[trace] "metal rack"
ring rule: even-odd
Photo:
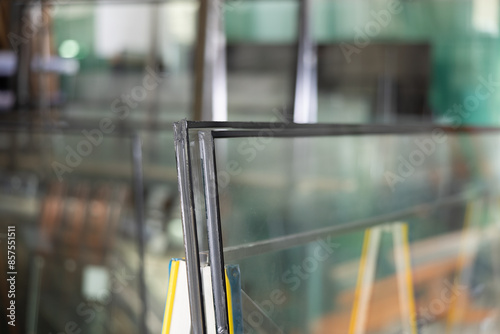
[[[195,213],[197,209],[206,210],[206,231],[208,238],[208,262],[212,268],[212,280],[216,315],[217,333],[228,333],[227,310],[225,287],[224,268],[225,262],[298,246],[328,235],[340,235],[357,230],[361,230],[400,220],[417,213],[428,212],[459,203],[463,203],[476,198],[497,196],[493,188],[480,188],[464,193],[459,193],[440,199],[436,202],[423,203],[388,214],[350,222],[343,224],[291,235],[224,248],[222,236],[214,142],[221,138],[247,138],[261,136],[261,129],[280,128],[279,132],[274,132],[274,136],[278,138],[325,137],[383,135],[428,134],[437,129],[447,134],[500,134],[500,128],[481,128],[467,127],[461,128],[432,125],[410,126],[363,125],[357,126],[347,126],[323,124],[281,124],[222,122],[195,122],[183,121],[175,124],[177,164],[179,188],[182,199],[181,204],[184,232],[190,302],[193,322],[192,327],[196,334],[206,333],[203,310],[203,293],[200,282],[200,259],[207,256],[199,251],[199,239],[203,222],[198,222]],[[192,157],[197,155],[202,163],[204,190],[193,189],[193,174],[196,167]],[[195,208],[194,192],[203,192],[206,208]],[[192,152],[198,147],[189,144],[199,142],[199,152]]]

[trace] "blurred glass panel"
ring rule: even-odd
[[[33,59],[31,65],[22,63],[27,69],[20,80],[26,82],[30,101],[43,110],[47,108],[56,108],[61,111],[60,116],[78,119],[93,119],[107,115],[116,115],[126,122],[146,121],[148,125],[160,121],[171,121],[183,118],[190,114],[190,103],[192,87],[192,61],[196,36],[196,19],[198,3],[194,1],[161,2],[157,3],[101,3],[50,5],[28,5],[25,12],[32,22],[41,25],[30,42],[29,58]],[[36,22],[40,13],[44,13],[42,22]]]
[[[431,135],[405,135],[316,137],[295,139],[273,137],[273,130],[264,129],[258,137],[223,139],[216,139],[218,176],[223,223],[228,225],[229,245],[284,235],[365,218],[410,208],[418,204],[428,203],[467,191],[482,191],[492,177],[497,177],[493,163],[498,164],[494,157],[490,158],[489,144],[498,142],[499,137],[488,135],[455,135],[437,130]],[[233,230],[236,234],[234,238],[230,237]],[[249,233],[243,233],[248,228],[252,229]]]
[[[16,327],[21,332],[35,332],[58,333],[72,330],[84,333],[141,333],[142,301],[140,295],[140,268],[136,208],[133,190],[132,136],[130,130],[122,129],[112,134],[103,133],[103,128],[93,128],[90,124],[84,130],[75,130],[3,129],[0,134],[0,245],[6,245],[7,226],[16,226]],[[183,257],[182,242],[182,230],[178,206],[174,149],[158,149],[159,142],[172,142],[172,130],[142,134],[143,145],[151,149],[143,151],[144,169],[144,202],[146,262],[145,271],[149,316],[146,324],[151,332],[161,330],[169,258]],[[10,327],[2,320],[0,327],[7,334]],[[7,263],[2,259],[0,263],[5,278]],[[8,301],[5,293],[6,283],[1,284],[3,300]]]
[[[498,109],[498,94],[493,94],[467,106],[467,99],[475,99],[477,86],[484,86],[482,79],[498,81],[498,63],[494,59],[498,59],[499,45],[499,6],[496,0],[481,1],[477,0],[459,1],[341,1],[318,0],[313,2],[313,23],[314,33],[317,43],[321,45],[335,44],[340,57],[324,62],[318,69],[320,75],[332,67],[360,68],[371,64],[369,59],[361,60],[376,46],[382,44],[394,44],[403,47],[408,44],[426,44],[431,49],[428,55],[421,53],[417,61],[417,55],[410,55],[405,58],[392,56],[387,58],[386,68],[397,68],[398,64],[409,61],[420,67],[422,63],[429,63],[430,67],[422,74],[427,76],[428,81],[414,82],[414,89],[426,91],[426,100],[433,115],[445,122],[453,122],[457,116],[462,124],[498,124],[500,119],[494,110]],[[354,105],[355,109],[368,109],[371,114],[376,114],[377,110],[371,106],[375,98],[366,93],[359,96],[344,93],[340,88],[349,85],[351,76],[339,81],[337,89],[330,89],[329,95],[320,84],[319,113],[331,121],[336,105]],[[395,100],[403,99],[408,103],[408,96],[390,85],[384,91]],[[469,116],[461,115],[457,112],[456,106],[475,111]],[[409,110],[393,110],[394,118],[404,116]],[[353,120],[357,122],[367,122],[373,118]],[[343,114],[336,118],[341,121],[345,118]],[[358,107],[359,102],[369,106]]]
[[[229,42],[237,41],[251,43],[275,44],[296,43],[298,22],[296,16],[298,12],[299,2],[295,0],[261,0],[257,1],[245,0],[226,0],[223,9],[225,20],[227,38]]]
[[[286,119],[284,115],[291,110],[293,103],[293,94],[294,72],[296,65],[295,47],[291,45],[277,45],[231,43],[227,45],[228,102],[228,120],[233,121],[261,121],[268,122]]]
[[[311,21],[314,40],[318,47],[318,119],[323,122],[337,122],[350,123],[427,121],[433,117],[443,122],[453,123],[458,119],[461,123],[478,125],[499,124],[500,119],[496,111],[500,105],[498,94],[491,94],[484,98],[476,95],[478,87],[485,87],[497,92],[499,77],[498,59],[500,50],[499,35],[499,4],[497,0],[437,1],[384,1],[319,0],[310,2],[312,7]],[[225,10],[226,33],[230,49],[232,44],[254,44],[295,45],[297,38],[299,5],[294,1],[236,1],[226,1]],[[255,84],[250,82],[244,87],[228,85],[229,98],[252,90]],[[272,56],[259,57],[259,65],[273,67]],[[425,46],[424,50],[410,51],[417,45]],[[278,57],[281,51],[267,51]],[[456,106],[472,112],[461,113]],[[295,73],[293,65],[289,73]],[[249,102],[248,106],[257,104]]]
[[[385,44],[373,42],[363,48],[362,52],[355,53],[346,60],[346,44],[326,44],[318,47],[318,102],[319,122],[351,123],[404,123],[430,121],[431,117],[428,98],[431,72],[430,60],[431,52],[430,46],[424,43],[420,44],[401,43]]]
[[[131,142],[128,137],[94,137],[95,143],[77,132],[65,131],[49,132],[18,130],[1,133],[3,138],[2,159],[0,176],[2,181],[0,223],[3,233],[10,226],[15,226],[16,260],[16,327],[21,332],[64,332],[69,328],[86,333],[137,332],[140,321],[139,316],[142,305],[138,292],[138,276],[139,264],[136,253],[134,206],[131,190],[132,171]],[[6,265],[2,265],[3,271],[2,276],[6,275]],[[6,291],[4,282],[1,291]]]
[[[223,240],[226,264],[238,264],[241,268],[242,290],[261,307],[261,312],[249,311],[243,302],[245,329],[254,334],[266,329],[267,317],[285,333],[406,333],[421,330],[439,334],[450,328],[451,333],[479,332],[496,333],[500,327],[497,315],[500,302],[496,289],[498,260],[493,249],[498,233],[498,197],[496,186],[500,180],[500,163],[494,152],[500,136],[486,132],[458,134],[435,129],[427,134],[413,135],[390,135],[324,136],[300,138],[280,138],[276,128],[261,128],[256,137],[215,138],[217,172]],[[366,246],[369,233],[379,235],[370,248]]]
[[[227,42],[226,56],[227,62],[228,116],[229,121],[276,121],[276,113],[284,114],[289,113],[293,106],[293,99],[296,65],[296,46],[298,15],[298,1],[258,1],[234,0],[225,2],[223,9]]]
[[[145,272],[149,315],[145,320],[151,333],[161,331],[166,289],[165,279],[168,275],[168,261],[173,257],[183,257],[182,232],[177,193],[173,132],[171,122],[190,117],[192,105],[194,48],[196,37],[198,1],[169,1],[134,3],[93,1],[89,2],[47,4],[41,7],[36,3],[26,4],[24,12],[29,22],[42,23],[20,53],[20,57],[34,60],[21,62],[24,67],[20,74],[20,86],[26,89],[26,100],[19,102],[21,107],[32,108],[41,114],[42,122],[64,124],[91,132],[105,124],[108,129],[101,144],[70,173],[64,173],[64,177],[74,177],[83,182],[121,180],[130,188],[132,184],[129,136],[138,132],[143,144],[144,203],[146,263]],[[41,174],[44,179],[57,177],[50,164],[55,158],[64,163],[67,155],[66,144],[74,148],[85,136],[79,130],[73,139],[58,133],[49,136],[31,151],[22,150],[16,153],[23,166],[14,165],[9,172],[26,169]],[[136,264],[138,256],[135,216],[131,213],[121,221],[121,229],[115,231],[117,238],[126,237],[126,250],[121,257],[125,263]],[[120,324],[120,317],[126,316],[134,323],[124,332],[140,332],[138,318],[142,309],[135,304],[130,310],[119,305],[109,323],[116,322],[113,326],[128,326],[126,321]],[[103,333],[121,330],[107,326],[103,329],[91,328],[90,332]],[[17,142],[4,141],[6,152],[16,151]],[[20,136],[25,141],[37,142],[27,132]],[[133,208],[131,191],[124,207]],[[44,164],[35,164],[33,156],[40,157]],[[41,11],[45,14],[42,22],[38,21]],[[58,333],[65,328],[51,327]],[[124,295],[125,303],[130,303],[129,297]],[[60,197],[64,199],[71,195],[64,193]],[[52,316],[48,307],[45,316]]]

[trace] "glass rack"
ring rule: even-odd
[[[206,293],[200,283],[200,268],[210,265],[216,328],[219,333],[229,333],[225,265],[238,265],[241,272],[242,317],[240,331],[247,333],[417,333],[423,328],[430,333],[496,332],[500,326],[496,313],[499,307],[497,258],[499,198],[496,190],[500,175],[500,160],[493,154],[500,139],[500,131],[495,128],[456,128],[433,125],[417,126],[351,126],[313,124],[185,122],[175,124],[176,145],[192,316],[195,333],[211,333],[203,312]]]

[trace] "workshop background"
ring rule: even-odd
[[[199,0],[5,0],[0,3],[0,274],[0,332],[9,334],[88,333],[161,333],[170,259],[184,256],[172,123],[181,119],[214,121],[307,122],[350,124],[430,124],[490,127],[500,127],[500,11],[499,0]],[[320,217],[319,204],[289,211],[278,217],[255,213],[272,183],[266,162],[261,159],[251,179],[231,193],[236,203],[238,196],[253,196],[255,207],[224,206],[228,217],[245,217],[246,234],[261,233],[248,227],[264,219],[280,221],[286,217]],[[352,158],[352,151],[365,144],[337,147],[328,163],[337,164],[342,171],[335,185],[368,203],[381,194],[377,191],[358,192],[364,179],[351,170],[361,162]],[[15,326],[9,326],[7,267],[8,226],[15,226],[16,243]],[[333,299],[308,311],[308,317],[289,310],[278,316],[289,320],[290,333],[309,333],[305,320],[325,318],[337,308]],[[488,312],[471,321],[470,333],[495,333],[500,299],[487,292]],[[477,261],[474,293],[499,290],[489,262],[483,258]],[[422,223],[422,236],[449,230],[441,226],[458,227],[448,220],[461,220],[466,209],[463,204],[442,215],[443,224]],[[453,161],[458,176],[469,177],[481,172],[465,166],[464,162],[478,152],[466,139],[452,144],[466,152]],[[350,239],[339,256],[358,261],[363,238],[358,234]],[[350,217],[341,209],[356,197],[337,198],[342,204],[330,219],[345,221]],[[480,146],[499,165],[498,145]],[[431,189],[436,179],[431,175],[416,187]],[[353,279],[334,272],[337,286]],[[323,293],[310,288],[296,299]],[[380,277],[390,275],[390,264],[382,265]],[[388,333],[387,328],[374,326],[370,333]],[[322,185],[311,185],[303,190],[306,195]],[[402,203],[413,195],[406,192],[399,197]],[[258,295],[259,283],[247,287]]]

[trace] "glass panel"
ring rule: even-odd
[[[169,259],[184,257],[181,216],[177,189],[172,121],[190,117],[192,105],[194,53],[198,7],[198,1],[147,1],[142,3],[98,1],[72,3],[56,1],[50,4],[31,3],[16,7],[26,15],[26,21],[19,18],[19,28],[29,32],[33,23],[38,27],[26,43],[20,45],[19,59],[33,59],[32,63],[25,61],[19,62],[19,86],[25,90],[24,99],[19,99],[20,108],[39,110],[43,121],[49,123],[55,119],[89,131],[100,128],[105,121],[111,128],[102,143],[70,173],[64,173],[64,179],[69,177],[93,184],[97,180],[109,181],[117,178],[124,181],[129,191],[123,208],[133,208],[130,150],[128,133],[139,132],[143,145],[144,202],[146,263],[146,280],[148,299],[148,314],[147,325],[151,333],[161,331],[167,285]],[[88,330],[94,333],[119,331],[132,333],[141,332],[139,318],[141,310],[136,301],[138,290],[135,285],[135,296],[124,295],[112,318],[103,318],[108,324],[102,328],[82,326],[83,333]],[[74,146],[84,137],[80,134],[73,139],[55,134],[51,136],[31,155],[40,156],[44,164],[32,164],[24,151],[19,152],[20,160],[28,161],[23,167],[38,173],[42,167],[46,177],[55,177],[50,165],[53,159],[64,162],[66,155],[65,145]],[[126,238],[126,252],[120,255],[122,260],[135,265],[138,257],[138,236],[135,230],[135,215],[131,212],[121,219],[116,238]],[[39,331],[59,333],[66,329],[40,321]],[[46,314],[40,317],[54,317],[47,308]],[[65,200],[72,193],[65,193],[60,196]],[[136,284],[139,277],[135,271],[134,277]],[[75,293],[79,293],[80,287],[74,286]],[[73,306],[64,304],[72,312]],[[40,13],[44,15],[40,23]]]
[[[224,11],[224,21],[227,40],[226,56],[227,64],[228,120],[233,121],[262,121],[267,122],[284,121],[284,114],[289,113],[293,106],[293,100],[296,65],[296,48],[298,13],[298,1],[293,0],[273,1],[258,1],[237,0],[225,2]]]
[[[97,2],[41,6],[30,4],[26,7],[25,14],[32,24],[43,27],[35,31],[29,56],[33,61],[31,65],[24,62],[20,65],[27,67],[21,73],[21,80],[29,89],[26,93],[32,104],[43,111],[50,106],[56,110],[60,116],[83,120],[95,119],[105,115],[118,118],[125,122],[143,121],[147,124],[154,124],[159,121],[172,121],[184,118],[190,113],[194,51],[198,3],[194,1],[161,1],[157,3],[101,3]],[[44,21],[39,21],[42,12]]]
[[[241,270],[242,290],[262,308],[262,313],[243,308],[246,331],[256,334],[268,325],[266,316],[286,333],[417,333],[417,327],[432,333],[442,333],[449,327],[452,334],[483,329],[485,333],[495,333],[500,327],[496,314],[500,303],[496,289],[498,260],[492,248],[498,235],[498,199],[495,186],[500,179],[500,160],[495,155],[500,135],[492,133],[455,133],[436,128],[424,134],[333,136],[288,138],[280,137],[278,124],[254,131],[256,137],[215,138],[217,173],[225,264],[238,264]]]
[[[164,126],[160,125],[158,129],[140,130],[139,134],[142,141],[142,154],[144,185],[144,209],[146,232],[145,241],[145,277],[148,294],[149,319],[151,319],[148,324],[150,332],[160,332],[165,306],[165,298],[167,291],[166,277],[168,277],[169,263],[172,258],[184,258],[183,236],[179,197],[178,192],[173,130],[170,124]],[[137,256],[136,252],[133,256]]]
[[[75,314],[68,315],[66,321],[75,321],[81,328],[83,333],[113,333],[117,331],[129,333],[139,332],[139,317],[141,309],[138,291],[138,235],[136,229],[135,204],[132,191],[132,171],[130,131],[119,127],[116,120],[112,118],[113,134],[98,133],[100,126],[90,123],[81,131],[57,130],[53,132],[0,130],[0,176],[3,187],[0,204],[0,227],[6,229],[8,224],[16,224],[18,231],[18,244],[29,242],[36,244],[44,224],[54,224],[54,229],[61,232],[46,242],[47,263],[51,262],[47,275],[51,277],[59,273],[65,273],[65,263],[69,260],[72,276],[68,280],[67,290],[59,291],[57,286],[47,286],[43,277],[40,289],[43,294],[55,294],[47,300],[60,306],[39,303],[38,323],[33,323],[35,317],[31,315],[30,325],[39,330],[56,333],[64,331],[64,323],[54,322],[55,313],[67,307],[69,312],[81,303],[88,303],[89,299],[82,293],[85,269],[89,262],[93,263],[96,251],[82,241],[72,242],[65,239],[80,238],[87,239],[87,232],[78,233],[77,227],[85,229],[92,224],[89,216],[93,210],[104,212],[100,207],[111,208],[115,203],[121,214],[118,218],[95,218],[95,224],[114,225],[113,229],[89,230],[98,242],[102,238],[116,241],[108,246],[104,257],[97,262],[107,270],[110,283],[122,278],[127,285],[126,300],[119,300],[117,293],[112,296],[113,301],[107,302],[111,312],[99,320],[104,329],[96,329],[92,320],[87,327],[86,317]],[[181,219],[177,191],[177,179],[173,143],[173,132],[169,125],[168,130],[140,132],[143,144],[143,162],[146,235],[145,239],[146,255],[146,278],[151,332],[161,326],[167,285],[164,278],[168,276],[168,264],[170,259],[184,257]],[[23,267],[19,272],[19,286],[27,289],[25,278],[33,269],[29,267],[38,253],[30,250],[22,259]],[[17,311],[29,316],[28,299],[17,299]],[[44,211],[43,205],[52,206],[51,210],[61,210],[60,218],[53,212],[43,219]],[[125,322],[128,330],[120,329],[116,321],[125,314],[128,318]],[[22,333],[28,324],[23,316],[19,316],[19,327]],[[18,296],[24,298],[33,293],[27,290]],[[131,282],[122,276],[130,272],[133,277]],[[60,254],[60,259],[51,260],[54,254]],[[67,296],[68,302],[62,296],[63,291]],[[25,226],[29,226],[29,232],[24,232]],[[115,313],[120,314],[115,318],[110,318]],[[69,248],[68,243],[78,245]]]
[[[3,332],[7,333],[12,327],[23,333],[32,332],[58,333],[72,331],[82,333],[136,333],[140,331],[142,303],[139,291],[140,280],[137,247],[138,243],[134,201],[130,136],[97,136],[95,130],[92,137],[88,137],[79,132],[66,130],[57,130],[52,132],[19,129],[0,132],[0,165],[0,243],[6,252],[2,252],[2,276],[5,283],[7,271],[15,272],[15,297],[6,298],[6,284],[2,284],[2,298],[5,305],[15,299],[15,327],[8,326],[5,320],[0,323]],[[7,245],[12,245],[15,240],[15,269],[7,270]],[[7,240],[10,225],[15,227],[15,238]]]
[[[394,43],[373,41],[360,52],[347,59],[343,50],[347,44],[343,43],[322,44],[318,48],[318,116],[320,122],[351,123],[368,123],[411,122],[431,120],[431,113],[428,97],[432,73],[431,64],[432,47],[425,42]]]
[[[318,50],[318,120],[322,122],[365,123],[426,121],[434,117],[451,124],[457,120],[465,124],[484,125],[499,124],[500,118],[497,112],[500,100],[496,94],[483,98],[476,96],[476,90],[480,85],[497,91],[499,47],[499,4],[498,0],[388,1],[310,0],[312,34]],[[292,44],[297,42],[299,2],[295,1],[262,0],[256,1],[228,0],[225,7],[225,23],[229,49],[233,43],[272,44],[277,45]],[[280,53],[270,49],[266,56],[256,54],[260,67],[273,67],[273,57],[278,57]],[[264,89],[262,84],[259,88],[249,86],[244,88],[229,85],[229,100],[240,91]],[[457,111],[456,106],[475,111],[466,118]],[[246,106],[263,104],[262,97],[257,101],[248,101]],[[262,92],[265,101],[273,102],[267,92]],[[270,109],[281,107],[282,101],[278,100]],[[479,97],[479,103],[474,103],[474,97]],[[267,89],[276,93],[282,91]]]
[[[409,209],[419,204],[429,203],[468,191],[480,191],[485,185],[484,164],[494,160],[488,157],[489,151],[483,143],[496,142],[499,138],[486,135],[453,135],[436,130],[434,135],[380,135],[321,137],[290,139],[264,136],[248,138],[216,139],[219,190],[221,198],[222,223],[227,224],[228,242],[227,246],[295,233]],[[264,130],[265,135],[272,134],[271,130]],[[242,232],[250,228],[247,234]],[[235,230],[235,237],[230,237]]]

